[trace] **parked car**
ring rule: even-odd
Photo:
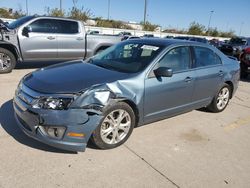
[[[88,34],[93,35],[99,35],[100,33],[100,32],[95,30],[92,30],[88,31]]]
[[[226,43],[222,45],[220,49],[223,53],[227,55],[237,57],[235,58],[239,59],[239,55],[241,54],[243,49],[249,46],[250,48],[250,38],[242,37],[234,37],[232,38]]]
[[[123,37],[122,37],[121,41],[135,39],[140,39],[140,37],[134,36],[125,36]]]
[[[75,61],[40,69],[25,76],[19,83],[13,102],[16,119],[20,127],[28,136],[47,144],[62,149],[74,151],[84,151],[89,138],[101,149],[107,149],[114,148],[124,143],[130,136],[134,127],[149,123],[200,108],[205,107],[213,112],[220,112],[224,110],[237,89],[240,73],[239,63],[229,58],[212,46],[201,43],[177,40],[157,39],[140,39],[138,40],[127,40],[116,45],[85,61]]]
[[[152,34],[145,34],[141,37],[146,38],[153,38],[155,36]]]
[[[212,45],[217,48],[220,49],[223,43],[223,42],[217,39],[213,39],[209,41],[209,44]]]
[[[245,49],[244,49],[241,55],[240,56],[240,60],[241,74],[241,78],[247,78],[247,77],[250,73],[250,47]]]
[[[11,72],[17,62],[42,61],[57,61],[79,59],[90,57],[102,50],[107,48],[121,41],[121,37],[115,36],[93,35],[86,35],[85,29],[83,23],[80,21],[69,19],[55,17],[35,16],[25,16],[7,25],[3,25],[0,29],[1,33],[0,40],[0,62],[0,73],[4,73]]]
[[[133,35],[129,32],[121,32],[117,35],[120,36],[131,36]]]

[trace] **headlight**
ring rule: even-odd
[[[61,110],[66,110],[69,106],[73,100],[72,98],[53,98],[49,97],[49,98],[44,97],[39,99],[38,99],[33,102],[32,107],[38,109],[44,109]]]

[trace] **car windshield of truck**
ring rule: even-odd
[[[34,16],[26,16],[22,17],[14,21],[9,24],[8,23],[8,28],[11,29],[15,29],[19,27],[23,24],[34,18]]]
[[[245,39],[239,38],[232,38],[229,42],[229,44],[234,45],[246,45],[246,41],[247,42]]]
[[[93,57],[88,60],[89,63],[108,69],[117,71],[125,73],[136,73],[141,71],[145,69],[162,50],[165,47],[157,45],[156,45],[137,42],[135,41],[136,42],[131,42],[121,43],[113,46],[100,53]]]

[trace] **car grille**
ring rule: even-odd
[[[31,105],[33,102],[38,96],[38,94],[34,91],[23,84],[20,84],[20,85],[17,90],[16,93],[16,97],[28,105]]]

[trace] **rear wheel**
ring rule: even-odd
[[[96,146],[101,149],[111,149],[119,146],[124,143],[128,139],[132,132],[135,125],[135,116],[133,111],[131,107],[127,104],[122,102],[118,102],[107,108],[104,113],[104,117],[102,118],[101,122],[94,132],[93,131],[92,137],[91,139]]]
[[[214,98],[210,105],[207,107],[210,111],[215,112],[220,112],[224,110],[227,106],[229,102],[231,94],[231,89],[229,85],[228,84],[224,84],[217,94]]]
[[[14,67],[15,67],[16,63],[16,59],[13,53],[6,49],[2,48],[0,48],[0,74],[3,73],[7,73],[11,72]]]

